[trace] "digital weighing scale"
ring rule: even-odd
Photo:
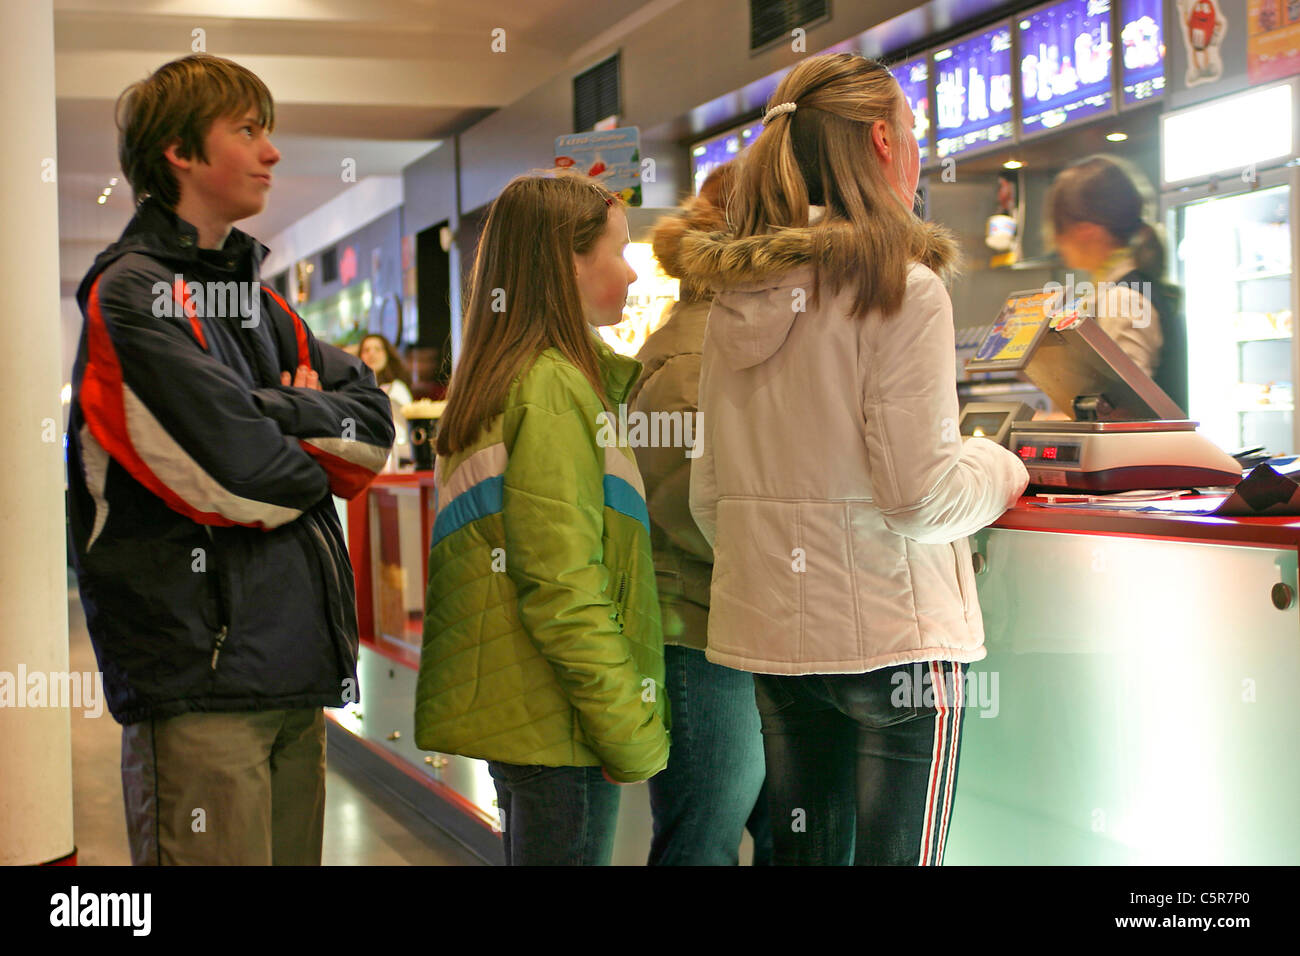
[[[1028,420],[1032,410],[1025,406],[968,404],[962,408],[960,431],[965,436],[979,434],[998,440],[1021,458],[1035,487],[1095,492],[1233,486],[1242,479],[1241,465],[1199,433],[1169,396],[1144,373],[1095,322],[1072,307],[1062,311],[1060,291],[1034,290],[1011,293],[995,324],[966,368],[970,371],[1020,370],[1074,420]]]

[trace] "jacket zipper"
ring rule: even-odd
[[[218,659],[222,647],[228,635],[228,627],[224,624],[217,633],[215,639],[213,652],[211,660],[211,670],[216,671]]]
[[[627,573],[620,574],[619,583],[614,604],[615,612],[615,619],[621,630],[624,624],[624,608],[623,604],[627,581]]]
[[[215,673],[220,652],[228,636],[229,629],[227,624],[222,590],[219,576],[219,570],[210,559],[206,573],[213,576],[209,579],[213,589],[217,613],[219,628],[214,637],[213,650],[210,668]],[[215,536],[211,527],[204,525],[205,530],[209,538],[211,555],[215,558]]]

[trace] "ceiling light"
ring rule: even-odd
[[[102,195],[107,196],[111,194],[111,187],[107,187],[103,190]]]
[[[1016,160],[1009,160],[1003,163],[1003,168],[1011,170],[1023,168],[1024,164],[1023,162]]]
[[[1111,132],[1106,135],[1106,139],[1111,142],[1122,142],[1128,139],[1128,134],[1123,132]]]
[[[110,179],[110,186],[114,186],[118,184],[118,177],[114,177]]]
[[[106,202],[107,196],[105,195],[101,195],[97,198],[97,202],[102,205]]]

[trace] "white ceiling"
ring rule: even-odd
[[[95,199],[118,171],[113,106],[120,91],[164,63],[192,52],[199,36],[207,52],[234,59],[262,76],[276,100],[275,144],[282,153],[267,211],[240,224],[241,228],[266,240],[347,188],[339,172],[343,158],[356,159],[357,176],[392,175],[449,137],[564,71],[586,68],[585,59],[620,32],[620,23],[646,5],[645,0],[155,0],[54,0],[62,279],[66,288],[79,280],[94,253],[119,235],[132,210],[130,187],[122,180],[102,206]],[[505,52],[492,50],[496,29],[504,30]],[[665,7],[676,0],[656,0],[653,6]]]

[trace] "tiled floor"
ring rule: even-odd
[[[362,779],[354,780],[328,770],[323,864],[330,865],[478,865],[479,861],[429,822]],[[101,717],[91,718],[74,709],[72,719],[74,830],[80,865],[130,865],[126,834],[119,764],[121,729],[105,709]],[[86,672],[98,670],[75,585],[69,591],[70,671]]]

